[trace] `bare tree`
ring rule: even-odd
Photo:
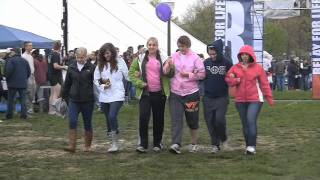
[[[158,4],[161,3],[161,0],[150,0],[150,2],[154,7]]]

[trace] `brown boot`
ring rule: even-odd
[[[84,151],[87,152],[91,151],[91,147],[93,136],[93,135],[92,131],[85,131],[85,147]]]
[[[64,150],[69,152],[71,153],[75,153],[76,149],[77,134],[77,130],[75,129],[69,129],[69,147],[64,149]]]

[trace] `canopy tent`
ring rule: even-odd
[[[103,43],[110,42],[120,48],[120,52],[126,51],[129,46],[133,46],[135,52],[138,44],[146,44],[148,38],[153,36],[159,40],[159,46],[163,54],[167,55],[167,23],[163,22],[156,16],[155,9],[147,0],[120,0],[116,1],[106,0],[68,0],[69,27],[69,49],[71,49],[82,46],[87,48],[89,51],[99,49]],[[62,1],[42,0],[1,0],[0,13],[0,23],[27,30],[57,40],[62,40],[61,20],[62,18]],[[198,53],[202,53],[206,55],[206,45],[201,42],[185,31],[173,23],[171,23],[171,52],[175,52],[177,48],[176,42],[178,37],[182,35],[187,35],[191,40],[192,44],[191,48]]]
[[[51,49],[53,44],[53,40],[40,36],[30,32],[10,27],[3,25],[0,24],[0,49],[13,48],[22,48],[25,41],[29,41],[32,42],[34,48],[49,49]]]

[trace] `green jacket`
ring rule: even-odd
[[[136,88],[136,97],[139,98],[141,97],[143,91],[144,85],[147,82],[144,82],[141,76],[142,72],[141,68],[142,62],[144,58],[144,54],[143,54],[136,58],[135,58],[131,64],[129,71],[129,78],[132,83]],[[168,96],[169,95],[170,87],[169,88],[170,82],[170,78],[163,74],[162,73],[161,80],[162,89],[166,96]],[[163,66],[166,60],[165,57],[161,56],[161,61]],[[137,78],[136,74],[138,71],[140,74],[139,78],[138,76]]]

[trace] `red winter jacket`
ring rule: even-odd
[[[256,63],[256,57],[253,48],[248,45],[244,45],[240,50],[238,57],[239,63],[231,67],[226,76],[225,79],[229,86],[236,86],[235,97],[235,102],[263,102],[263,95],[269,104],[273,105],[272,91],[271,90],[266,74],[264,70],[260,64]],[[253,61],[249,65],[246,70],[242,65],[241,54],[246,53],[252,57]],[[240,77],[240,82],[235,79]]]

